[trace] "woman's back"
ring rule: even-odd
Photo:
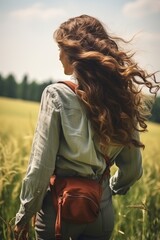
[[[60,144],[58,152],[57,157],[56,165],[57,171],[64,170],[67,172],[72,173],[72,171],[76,175],[84,176],[94,178],[99,178],[103,172],[106,165],[104,157],[96,140],[95,134],[90,121],[87,117],[87,114],[83,104],[80,99],[77,98],[77,96],[69,87],[62,83],[56,83],[48,87],[48,90],[52,92],[53,91],[57,93],[57,100],[60,107],[60,119],[61,123]],[[122,150],[123,146],[119,144],[115,145],[110,145],[107,149],[106,154],[109,159],[113,160],[116,156]]]

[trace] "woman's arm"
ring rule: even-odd
[[[32,147],[31,153],[30,160],[27,172],[23,180],[20,198],[21,202],[20,209],[16,215],[16,219],[15,223],[22,226],[26,224],[31,218],[41,207],[49,182],[50,177],[54,171],[56,158],[57,153],[59,145],[60,121],[60,111],[61,105],[58,99],[58,95],[55,89],[54,91],[53,85],[47,87],[44,91],[42,97],[40,109],[37,126],[34,137]]]
[[[143,172],[142,167],[142,158],[140,150],[141,149],[134,146],[130,146],[132,147],[124,147],[115,160],[115,164],[117,165],[118,169],[115,173],[110,179],[110,186],[113,192],[113,194],[125,194],[134,183],[141,177]]]

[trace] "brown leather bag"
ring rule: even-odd
[[[62,177],[52,176],[50,180],[50,184],[52,195],[53,203],[57,213],[55,225],[55,234],[56,240],[61,240],[61,228],[62,218],[64,221],[68,221],[79,224],[89,223],[95,221],[98,216],[100,208],[100,204],[102,192],[102,188],[101,184],[105,176],[109,174],[109,166],[108,164],[100,180],[99,181],[85,178],[81,177]],[[73,83],[68,81],[66,82],[62,82],[70,87],[74,92],[76,85]],[[106,158],[106,163],[109,163],[108,158]]]
[[[101,185],[98,181],[79,177],[67,177],[62,178],[55,176],[50,180],[51,184],[51,188],[53,203],[55,208],[57,212],[55,227],[55,235],[57,240],[61,238],[61,219],[68,221],[79,224],[88,223],[93,222],[98,216],[100,208],[100,202],[102,193],[102,189]]]

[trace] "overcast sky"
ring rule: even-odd
[[[22,80],[24,74],[28,74],[30,80],[36,80],[40,82],[50,79],[58,80],[61,79],[66,79],[66,77],[63,73],[63,69],[58,57],[58,49],[52,37],[54,31],[61,23],[69,18],[82,14],[87,14],[96,17],[104,23],[109,31],[114,34],[129,39],[133,34],[140,33],[129,47],[137,51],[136,59],[142,67],[144,67],[151,71],[160,70],[160,0],[47,0],[43,1],[25,0],[0,0],[0,74],[6,77],[9,73],[13,73],[18,81]]]

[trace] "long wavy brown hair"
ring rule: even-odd
[[[100,145],[103,150],[107,147],[109,143],[116,143],[130,146],[132,144],[138,147],[144,147],[144,145],[133,137],[135,131],[143,132],[147,130],[146,120],[150,110],[144,102],[142,91],[143,86],[147,87],[151,93],[155,96],[160,87],[156,80],[154,73],[148,74],[145,70],[141,69],[133,59],[133,54],[123,50],[120,47],[120,41],[127,44],[127,42],[121,38],[108,36],[109,35],[99,20],[93,17],[86,15],[82,15],[71,19],[61,24],[59,28],[54,32],[54,37],[59,46],[63,49],[74,69],[74,75],[78,81],[79,84],[76,92],[86,107],[87,113],[93,128],[100,142]]]

